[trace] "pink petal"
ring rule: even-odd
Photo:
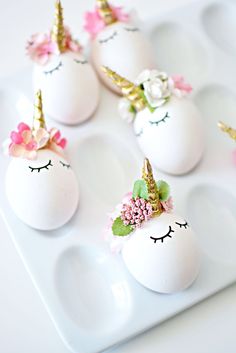
[[[59,143],[56,144],[59,146],[63,149],[64,149],[67,143],[67,140],[64,138],[62,138]]]
[[[24,130],[21,134],[22,138],[24,143],[27,144],[32,140],[32,134],[31,130]]]
[[[30,130],[30,127],[26,124],[22,122],[18,124],[17,128],[20,133],[26,130]]]
[[[21,134],[18,133],[14,131],[12,131],[10,135],[10,137],[13,143],[16,144],[21,144],[23,142],[23,138],[22,138]]]
[[[25,149],[28,151],[36,150],[37,148],[37,143],[33,140],[32,140],[27,144],[25,145]]]
[[[22,157],[24,155],[25,149],[22,145],[14,144],[14,143],[9,146],[9,155],[15,157]]]

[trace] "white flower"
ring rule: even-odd
[[[144,70],[138,77],[136,81],[136,85],[143,85],[144,91],[145,96],[147,100],[151,107],[155,108],[159,107],[165,103],[170,97],[173,89],[174,83],[172,79],[164,72],[156,70]]]
[[[131,104],[128,99],[124,98],[121,98],[119,102],[118,109],[120,114],[122,118],[123,119],[129,123],[132,123],[135,117],[135,113],[133,109],[132,108]]]

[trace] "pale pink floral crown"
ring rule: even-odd
[[[118,7],[110,5],[108,5],[107,1],[101,1],[98,0],[94,11],[89,11],[85,13],[85,23],[84,28],[90,35],[91,39],[94,39],[99,32],[103,30],[106,26],[113,23],[117,21],[122,22],[128,22],[130,18],[129,14],[123,12],[123,11],[122,7]]]
[[[47,130],[42,110],[42,102],[41,91],[38,91],[36,95],[35,110],[32,129],[29,125],[22,122],[17,125],[17,131],[12,131],[10,135],[10,142],[8,145],[8,153],[10,156],[23,158],[27,159],[32,160],[37,158],[37,151],[41,149],[46,148],[60,154],[65,147],[67,142],[66,139],[61,137],[61,133],[58,129],[54,128]]]
[[[57,0],[55,6],[55,19],[54,24],[51,31],[45,33],[41,33],[33,34],[27,43],[26,48],[27,53],[32,60],[41,65],[45,65],[53,54],[57,55],[65,51],[78,52],[82,51],[82,47],[77,40],[73,39],[68,27],[64,26],[63,21],[63,10],[61,5],[60,0]]]

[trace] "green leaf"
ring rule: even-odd
[[[134,229],[131,225],[124,225],[123,221],[122,221],[121,217],[119,217],[115,219],[112,226],[112,231],[114,235],[119,236],[126,236],[131,233]]]
[[[145,181],[143,180],[137,180],[135,183],[133,188],[133,192],[132,197],[134,198],[138,197],[142,198],[146,200],[148,200],[148,189]]]
[[[160,201],[166,201],[169,197],[170,193],[170,189],[169,184],[162,180],[160,180],[156,182],[159,194]]]

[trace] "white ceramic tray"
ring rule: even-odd
[[[208,139],[204,160],[190,175],[177,177],[158,175],[168,181],[172,188],[176,210],[186,216],[198,235],[203,251],[202,265],[199,277],[190,289],[175,295],[163,295],[152,292],[139,285],[128,273],[119,256],[112,256],[102,239],[102,232],[107,220],[106,214],[119,202],[124,194],[131,189],[133,181],[139,177],[143,159],[138,147],[131,127],[121,120],[117,112],[117,97],[103,88],[101,104],[94,117],[84,125],[77,127],[60,127],[69,142],[68,153],[79,179],[81,195],[80,206],[74,218],[65,226],[57,231],[47,232],[34,231],[19,221],[12,212],[5,197],[4,186],[4,177],[9,159],[0,154],[0,209],[10,234],[53,321],[64,342],[75,353],[95,353],[111,347],[144,331],[222,289],[236,280],[236,196],[235,183],[236,171],[231,161],[232,141],[217,130],[216,123],[219,118],[236,125],[236,111],[235,86],[236,70],[235,59],[236,49],[234,37],[236,7],[232,2],[212,3],[198,2],[161,18],[151,19],[146,29],[152,39],[159,67],[170,73],[182,73],[195,87],[193,98],[203,113]],[[0,107],[1,117],[0,142],[4,140],[19,121],[32,119],[30,74],[29,70],[2,82],[0,93]],[[56,125],[49,119],[48,126]]]

